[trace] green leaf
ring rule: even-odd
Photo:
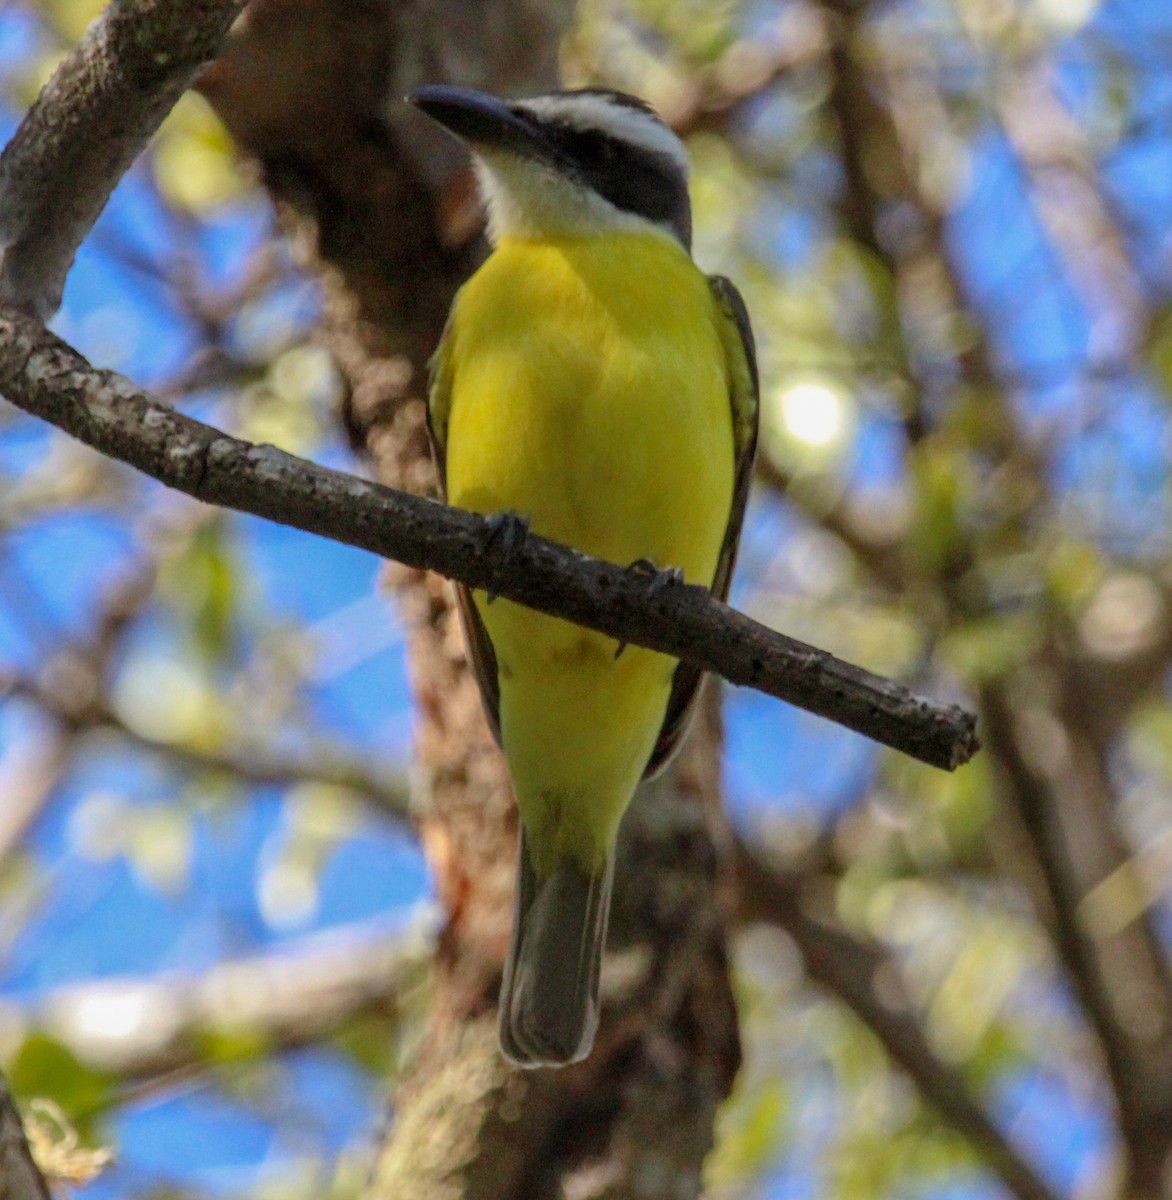
[[[34,1032],[26,1038],[7,1068],[8,1079],[14,1094],[22,1100],[46,1098],[56,1103],[83,1137],[91,1134],[93,1121],[113,1100],[113,1081],[108,1077],[84,1065],[66,1045],[42,1032]]]

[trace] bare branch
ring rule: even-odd
[[[245,0],[112,0],[76,49],[62,62],[0,157],[0,299],[46,320],[56,311],[76,250],[99,215],[114,188],[184,90],[215,53]]]
[[[1079,123],[1059,99],[1055,70],[1040,59],[1031,59],[1008,71],[991,93],[1002,126],[1024,169],[1038,215],[1092,321],[1088,349],[1093,362],[1129,361],[1141,351],[1151,319],[1146,303],[1142,278],[1134,263]]]
[[[494,547],[495,527],[485,518],[317,466],[266,445],[249,444],[180,414],[112,372],[94,370],[82,356],[28,317],[11,310],[0,314],[0,392],[18,406],[162,482],[206,502],[257,515],[440,574],[631,643],[666,653],[821,715],[934,766],[951,770],[968,761],[978,747],[973,716],[956,706],[933,705],[899,685],[765,627],[717,602],[703,587],[676,584],[594,559],[530,534],[505,553]]]

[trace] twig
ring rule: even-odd
[[[974,716],[958,707],[935,705],[895,683],[765,627],[715,601],[703,587],[679,585],[599,561],[531,534],[505,554],[493,546],[492,526],[485,518],[318,466],[268,446],[244,442],[179,413],[112,372],[95,370],[75,351],[31,319],[11,309],[0,313],[0,392],[19,407],[46,420],[94,448],[202,501],[264,517],[461,581],[470,586],[602,632],[620,641],[658,650],[821,715],[930,764],[950,770],[968,761],[978,747]]]
[[[399,822],[410,821],[410,790],[406,769],[395,770],[374,763],[329,742],[312,738],[297,749],[288,751],[263,745],[238,742],[210,746],[153,737],[128,725],[111,709],[103,708],[93,714],[91,729],[109,730],[142,750],[169,760],[173,765],[193,771],[215,772],[256,785],[317,784],[345,789],[361,796],[372,809]],[[32,694],[44,703],[53,700],[39,687]]]
[[[0,157],[0,299],[46,320],[58,308],[66,276],[77,249],[99,215],[113,189],[184,90],[214,55],[245,0],[112,0],[75,50],[61,63]]]
[[[96,655],[75,657],[68,650],[49,662],[48,669],[30,675],[0,670],[0,703],[14,696],[29,700],[63,727],[32,748],[21,744],[0,763],[0,862],[14,848],[51,796],[76,750],[68,735],[109,732],[140,751],[166,759],[178,770],[219,773],[255,785],[311,784],[341,788],[358,794],[372,810],[401,823],[411,821],[410,788],[406,768],[387,766],[326,738],[302,738],[296,748],[268,745],[258,739],[228,738],[211,744],[153,736],[128,724],[112,706],[100,678],[102,662]],[[62,682],[54,678],[53,666],[67,665],[72,669],[56,672]],[[107,650],[100,630],[96,653]]]

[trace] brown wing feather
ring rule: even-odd
[[[472,599],[471,590],[457,582],[454,586],[464,636],[467,661],[477,683],[488,722],[496,740],[500,745],[500,699],[498,669],[494,648]],[[450,320],[430,364],[429,394],[427,408],[427,430],[438,477],[441,497],[447,501],[446,470],[446,437],[450,402],[451,370],[448,351],[451,326]]]
[[[732,412],[736,466],[730,514],[711,590],[720,601],[727,600],[732,579],[747,500],[758,432],[759,383],[754,340],[747,310],[736,286],[724,276],[712,276],[709,283],[724,321],[721,333],[730,374],[730,404]],[[681,662],[676,669],[663,724],[644,776],[651,777],[663,770],[680,747],[692,720],[704,672],[693,665]]]
[[[467,660],[478,685],[484,709],[490,728],[497,743],[501,745],[499,680],[497,662],[492,644],[482,620],[473,602],[471,592],[464,584],[454,584],[464,635]]]

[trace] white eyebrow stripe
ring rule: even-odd
[[[556,119],[573,128],[583,131],[596,130],[650,151],[667,156],[687,178],[689,166],[686,150],[677,135],[654,116],[638,109],[614,103],[604,95],[588,93],[570,93],[542,96],[514,103],[514,107],[539,119]]]

